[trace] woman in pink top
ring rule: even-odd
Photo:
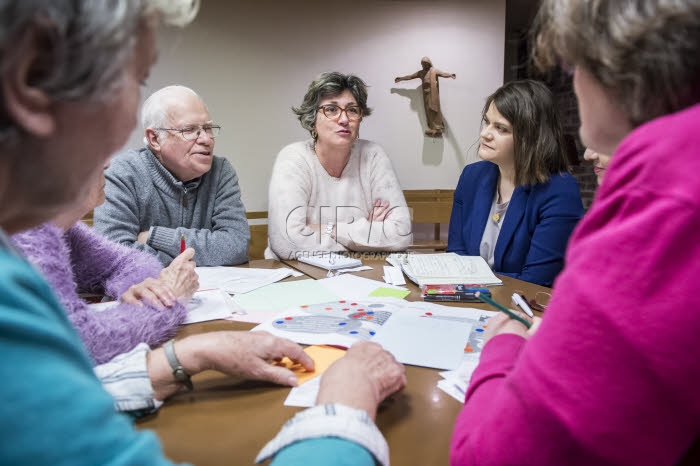
[[[573,69],[574,87],[579,103],[582,142],[594,151],[614,155],[592,208],[580,223],[570,241],[564,269],[557,280],[545,316],[529,329],[501,314],[490,321],[480,364],[473,376],[451,442],[452,465],[645,465],[700,464],[700,449],[697,442],[700,432],[700,316],[697,291],[700,274],[700,99],[700,2],[696,0],[544,0],[537,21],[535,62],[543,69],[563,63]]]

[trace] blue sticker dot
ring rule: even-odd
[[[354,331],[350,331],[349,334],[358,334],[358,332],[353,330]]]
[[[279,321],[274,322],[277,324],[283,324],[284,322],[283,320],[279,320]]]
[[[480,332],[484,332],[484,329],[482,328],[478,328],[476,329],[475,330],[475,331]]]
[[[341,322],[337,325],[342,326],[344,326],[348,323],[344,322]]]
[[[372,336],[374,336],[376,332],[372,331],[371,331],[368,333]]]
[[[369,311],[365,314],[370,315],[374,315],[374,311]]]

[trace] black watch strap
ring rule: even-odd
[[[174,350],[174,340],[172,339],[163,345],[163,347],[167,360],[173,370],[172,374],[177,382],[181,383],[186,386],[190,390],[194,389],[192,383],[190,376],[178,360]]]

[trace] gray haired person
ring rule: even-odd
[[[249,230],[236,172],[227,159],[214,155],[215,139],[220,129],[213,121],[204,102],[194,91],[183,86],[168,86],[153,93],[143,104],[142,113],[145,147],[128,151],[115,158],[106,173],[106,202],[95,210],[94,219],[95,228],[113,241],[154,254],[167,267],[181,252],[181,240],[195,250],[194,260],[201,266],[236,265],[248,261]]]
[[[4,357],[0,369],[1,425],[0,464],[88,466],[97,465],[170,465],[153,433],[135,430],[128,417],[115,413],[115,399],[103,390],[83,345],[45,280],[12,245],[7,235],[45,222],[77,203],[94,186],[84,181],[96,179],[110,155],[123,144],[135,125],[141,85],[147,78],[156,55],[155,39],[157,22],[184,25],[195,16],[200,2],[169,0],[1,0],[0,5],[0,237],[0,353]],[[167,359],[175,354],[173,342],[147,353],[139,345],[131,352],[116,358],[107,372],[129,362],[133,369],[109,374],[130,393],[147,393],[160,400],[182,389],[191,374],[211,367],[235,375],[292,384],[297,381],[292,372],[267,363],[286,355],[312,370],[313,363],[297,344],[265,334],[256,336],[248,332],[216,332],[188,337],[177,341],[178,366],[173,368]]]

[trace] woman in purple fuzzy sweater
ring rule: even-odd
[[[87,212],[104,201],[104,175],[99,181],[95,182],[85,202],[58,216],[51,222],[13,236],[13,240],[29,259],[45,275],[97,365],[105,363],[117,355],[128,352],[141,342],[155,347],[172,337],[186,316],[185,305],[199,285],[192,260],[193,250],[187,250],[164,269],[159,261],[152,255],[114,243],[101,236],[78,220]],[[102,294],[119,300],[119,304],[104,311],[94,311],[77,294],[86,292]]]

